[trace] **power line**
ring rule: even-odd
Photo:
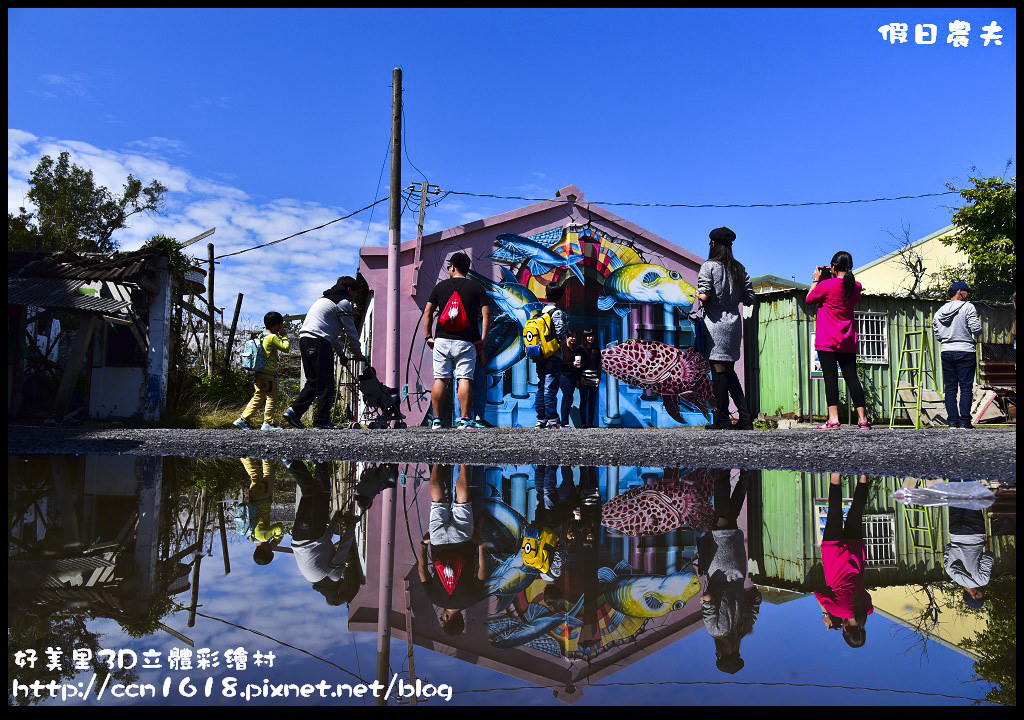
[[[349,218],[388,200],[390,196],[380,199],[360,209],[342,217],[334,219],[315,227],[309,228],[293,234],[273,241],[234,252],[216,256],[214,259],[219,259],[229,257],[276,244],[306,233],[321,229],[335,223]]]
[[[794,203],[719,204],[659,203],[588,201],[588,204],[612,206],[655,207],[678,208],[750,208],[795,207],[849,204],[889,201],[941,196],[952,194],[958,194],[956,190],[933,193],[865,199],[826,201],[817,201]],[[445,195],[462,195],[475,197],[529,201],[561,202],[565,203],[576,202],[561,198],[537,198],[466,192],[450,190],[446,191]]]
[[[428,179],[422,171],[414,164],[409,156],[407,146],[407,126],[405,114],[405,105],[403,102],[402,111],[402,119],[403,127],[402,140],[405,156],[410,164],[419,174],[423,179],[424,182],[429,182]]]
[[[196,614],[207,619],[214,620],[274,641],[281,645],[305,654],[318,660],[334,667],[361,682],[365,684],[366,680],[334,662],[319,656],[309,651],[290,644],[284,641],[262,632],[242,625],[237,624],[222,618],[196,611]],[[186,607],[178,604],[179,609],[189,609]]]
[[[378,195],[384,170],[387,164],[388,157],[390,156],[391,146],[391,136],[389,133],[389,140],[387,148],[380,172],[374,196],[376,201]],[[368,238],[368,234],[372,223],[373,212],[372,209],[368,220],[363,242],[361,247],[365,247],[366,242]]]
[[[633,683],[625,682],[589,683],[579,686],[585,688],[609,687],[672,686],[724,686],[728,685],[745,686],[836,689],[896,693],[965,700],[977,700],[978,698],[940,693],[902,689],[853,686],[807,683],[773,682],[708,681],[650,681]],[[510,691],[547,689],[554,690],[564,690],[564,686],[521,686],[517,687],[475,689],[456,691],[456,694],[467,694]]]

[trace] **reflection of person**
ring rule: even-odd
[[[332,464],[327,462],[317,462],[312,474],[304,462],[297,460],[285,461],[301,491],[292,532],[292,554],[301,573],[325,599],[328,605],[337,606],[350,601],[364,581],[355,544],[355,530],[357,519],[352,511],[337,510],[332,518],[330,511],[330,480]]]
[[[715,645],[716,665],[722,672],[734,674],[745,666],[740,654],[740,642],[753,628],[758,616],[762,596],[755,586],[748,586],[748,558],[743,531],[738,528],[737,519],[743,506],[748,482],[747,473],[741,473],[736,488],[731,490],[729,470],[717,470],[715,474],[714,497],[715,522],[712,529],[702,536],[699,547],[699,562],[702,572],[707,578],[706,588],[702,597],[702,612],[704,624]]]
[[[848,252],[840,251],[833,256],[829,268],[816,267],[812,274],[812,283],[806,297],[807,304],[822,303],[816,314],[815,327],[815,349],[820,363],[825,389],[828,416],[826,422],[818,429],[833,429],[841,427],[838,416],[838,379],[840,369],[858,416],[858,427],[865,430],[871,427],[866,415],[864,392],[856,372],[856,358],[858,339],[854,309],[860,298],[862,287],[856,280],[852,272],[852,256]]]
[[[862,515],[867,502],[868,484],[866,475],[860,475],[844,527],[843,516],[843,492],[839,473],[833,473],[830,480],[827,517],[821,547],[826,590],[814,593],[821,608],[823,623],[827,629],[841,629],[845,641],[850,647],[857,648],[863,646],[866,640],[865,624],[867,616],[873,612],[871,597],[865,588],[863,574],[866,562],[866,548],[863,538]]]
[[[708,427],[712,429],[732,429],[728,408],[730,395],[740,415],[737,429],[753,429],[749,410],[734,365],[740,358],[742,320],[739,309],[739,304],[750,305],[756,300],[752,285],[744,266],[733,258],[732,245],[737,235],[728,228],[722,227],[711,230],[709,258],[701,267],[698,274],[698,296],[704,309],[709,359],[712,366],[712,384],[715,401],[714,422]]]
[[[580,466],[580,480],[578,489],[569,498],[567,517],[564,523],[564,537],[569,550],[593,550],[596,546],[600,535],[601,519],[601,501],[598,484],[597,468],[593,466]],[[563,468],[563,475],[572,472],[571,468]]]
[[[994,556],[985,549],[987,541],[983,511],[949,507],[949,531],[950,541],[944,550],[944,569],[948,576],[963,588],[964,599],[969,607],[977,609],[983,605],[986,597],[984,589],[990,581],[994,560]]]
[[[462,611],[485,597],[484,583],[487,576],[485,549],[481,537],[480,517],[475,522],[469,483],[469,464],[460,465],[452,503],[445,502],[445,490],[451,475],[452,467],[436,464],[431,467],[429,529],[418,546],[417,561],[418,575],[427,595],[435,606],[441,608],[440,621],[445,633],[458,636],[465,628],[465,620]]]
[[[973,398],[973,383],[976,370],[976,344],[982,328],[977,309],[968,300],[970,291],[966,282],[954,282],[949,289],[949,301],[936,311],[933,320],[933,329],[941,347],[940,355],[942,370],[947,423],[950,428],[971,429],[971,409]],[[959,388],[959,403],[956,397]]]
[[[283,525],[279,522],[272,522],[271,515],[275,481],[275,470],[273,462],[268,459],[260,459],[241,458],[240,460],[250,479],[250,486],[247,493],[246,512],[247,518],[246,531],[250,539],[257,543],[253,553],[253,560],[260,565],[270,564],[274,556],[273,548],[280,543],[283,536]]]

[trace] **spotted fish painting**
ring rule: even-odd
[[[601,354],[603,370],[628,385],[660,394],[669,414],[680,423],[684,422],[680,414],[680,400],[699,411],[709,421],[713,398],[710,379],[710,366],[707,360],[693,348],[682,350],[661,342],[638,340],[630,340],[605,348]]]

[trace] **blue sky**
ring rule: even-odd
[[[964,183],[975,165],[985,175],[1001,175],[1016,151],[1015,10],[934,8],[854,10],[8,10],[8,208],[25,205],[26,177],[41,155],[67,150],[110,188],[118,189],[129,171],[145,181],[158,179],[170,188],[165,215],[138,219],[116,238],[129,250],[156,232],[186,239],[214,225],[217,255],[272,240],[347,214],[388,192],[387,172],[376,190],[390,135],[391,68],[403,67],[407,158],[442,189],[546,198],[570,182],[584,189],[586,200],[679,203],[772,203],[859,199],[941,192],[946,182]],[[806,280],[812,267],[846,248],[859,266],[893,248],[889,231],[922,237],[949,224],[954,197],[806,208],[708,209],[612,208],[618,215],[703,256],[709,229],[726,224],[737,232],[736,254],[754,276],[767,273]],[[387,241],[387,205],[368,213],[277,245],[227,259],[217,270],[218,305],[230,304],[239,290],[247,295],[242,314],[257,318],[269,309],[301,313],[338,275],[355,271],[359,246]],[[452,196],[427,212],[428,232],[523,206],[526,202]],[[909,23],[909,42],[891,45],[877,29],[891,22]],[[971,24],[967,48],[947,44],[948,24],[959,19]],[[938,25],[935,45],[915,44],[914,25]],[[982,28],[994,21],[1001,27],[1001,45],[984,45]],[[422,179],[406,159],[402,185]],[[406,213],[402,237],[413,237],[416,217]]]

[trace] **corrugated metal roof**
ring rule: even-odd
[[[160,254],[151,250],[141,250],[129,253],[99,254],[79,254],[68,252],[51,254],[16,252],[8,253],[9,277],[45,277],[75,279],[85,281],[107,280],[118,282],[130,282],[149,290],[155,290],[156,261]]]
[[[82,283],[78,280],[42,277],[8,277],[8,305],[27,305],[49,308],[59,308],[108,314],[117,314],[130,307],[129,303],[108,298],[80,294],[78,290]]]

